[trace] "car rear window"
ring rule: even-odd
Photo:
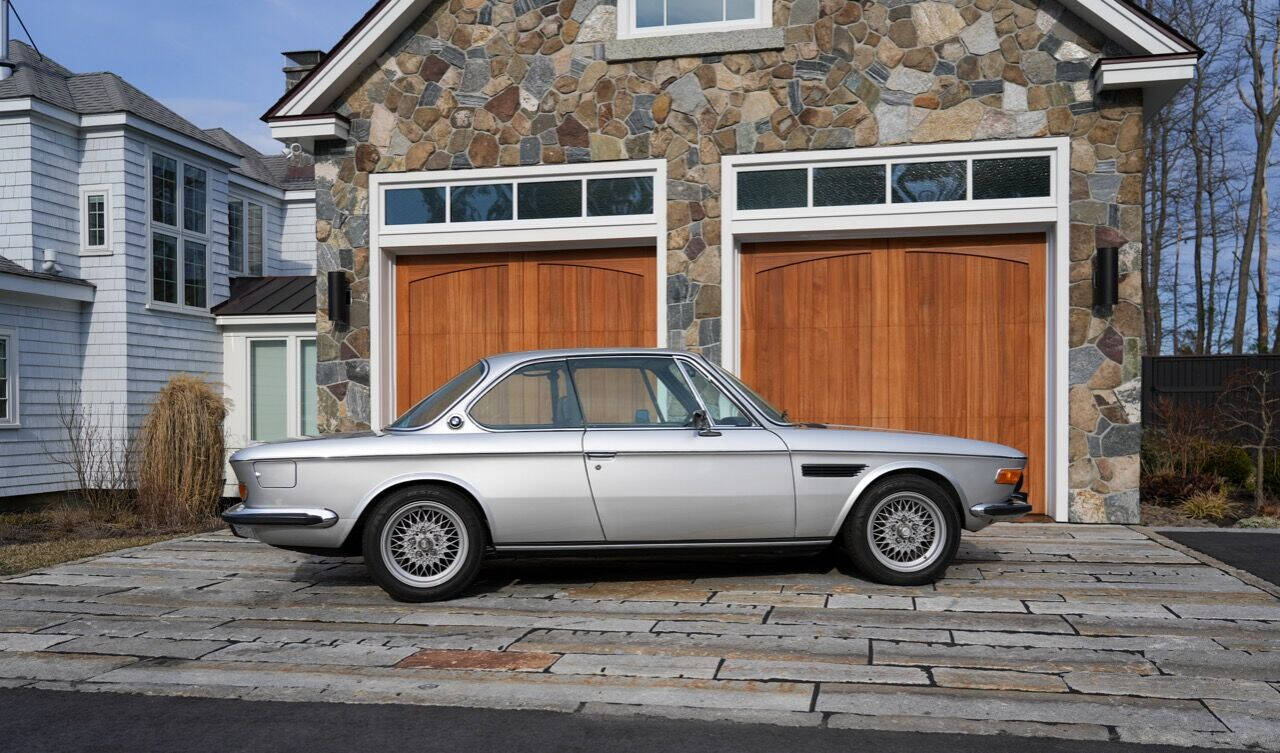
[[[425,398],[387,427],[392,430],[399,429],[403,430],[423,427],[439,419],[443,412],[479,382],[486,370],[482,360],[456,376]]]

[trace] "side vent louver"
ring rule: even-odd
[[[866,469],[866,465],[860,464],[802,464],[802,475],[806,477],[849,478],[856,477]]]

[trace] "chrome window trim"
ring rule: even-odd
[[[489,433],[510,433],[583,431],[586,426],[572,427],[554,427],[507,429],[492,428],[475,419],[471,412],[479,401],[483,399],[488,393],[509,376],[520,369],[541,363],[563,362],[568,373],[568,357],[562,356],[556,357],[534,358],[514,364],[507,370],[497,375],[485,385],[484,376],[472,390],[484,387],[474,398],[470,400],[462,411],[475,427]],[[570,383],[574,390],[574,399],[578,402],[577,391],[570,373]],[[468,397],[464,395],[458,402],[460,403]],[[579,410],[581,414],[581,406],[579,402]],[[485,358],[486,366],[488,362]]]
[[[484,383],[490,372],[490,362],[486,358],[479,361],[483,368],[482,374],[475,384],[441,412],[437,418],[424,424],[413,427],[397,427],[393,428],[389,425],[382,430],[394,433],[404,433],[420,431],[426,429],[442,420],[462,402],[471,392]],[[415,402],[414,407],[419,404]]]
[[[718,429],[740,429],[763,428],[751,412],[743,407],[740,396],[724,388],[722,384],[705,370],[698,366],[695,360],[689,357],[674,357],[696,397],[714,426]],[[700,394],[694,387],[686,369],[693,368],[700,374],[714,385],[721,389],[742,414],[752,422],[750,426],[741,426],[719,423],[715,421]]]

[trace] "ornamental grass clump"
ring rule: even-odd
[[[161,390],[141,428],[140,439],[138,514],[148,525],[158,528],[172,528],[203,524],[215,518],[223,484],[224,456],[223,422],[227,412],[226,402],[212,385],[191,375],[177,374]]]
[[[1198,492],[1192,495],[1178,506],[1178,511],[1187,517],[1204,520],[1224,519],[1235,515],[1238,511],[1238,506],[1230,501],[1226,493],[1220,490],[1209,492]]]

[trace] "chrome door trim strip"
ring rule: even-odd
[[[826,538],[816,539],[775,539],[729,540],[662,541],[640,542],[563,542],[495,544],[493,548],[501,552],[528,551],[565,551],[606,550],[657,549],[764,547],[790,547],[825,546],[831,543],[832,539]]]

